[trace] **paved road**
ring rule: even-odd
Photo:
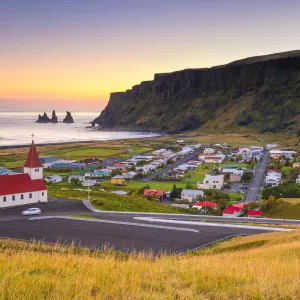
[[[253,179],[250,185],[244,198],[245,203],[246,202],[251,202],[258,201],[259,199],[260,192],[264,182],[264,178],[268,165],[269,158],[269,154],[266,152],[264,152],[261,159],[258,167],[255,172]]]
[[[151,181],[156,177],[161,175],[179,166],[180,165],[185,163],[189,161],[190,160],[192,160],[200,154],[200,151],[194,151],[194,152],[188,155],[186,155],[182,158],[177,160],[174,164],[156,172],[151,174],[148,176],[140,180],[140,181],[145,182]]]
[[[118,250],[129,252],[133,250],[140,251],[152,251],[157,254],[163,251],[169,253],[175,253],[184,252],[233,235],[257,234],[265,231],[256,229],[230,228],[221,225],[216,227],[200,225],[196,223],[188,224],[177,224],[176,220],[202,220],[204,216],[172,215],[163,215],[135,213],[91,212],[81,201],[63,200],[42,205],[33,205],[42,208],[42,217],[52,216],[79,215],[92,216],[100,220],[101,223],[93,221],[74,220],[58,219],[59,218],[49,219],[29,220],[29,217],[22,217],[21,212],[25,207],[12,208],[0,211],[0,237],[13,238],[28,240],[34,239],[54,243],[58,241],[63,244],[69,244],[73,242],[78,245],[101,248],[105,245],[111,246]],[[144,216],[163,219],[154,223],[150,220],[144,220],[140,218]],[[226,222],[231,221],[227,217]],[[208,220],[214,220],[212,217]]]

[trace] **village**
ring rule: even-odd
[[[50,199],[63,196],[68,199],[68,194],[77,193],[82,200],[100,196],[106,198],[108,193],[117,197],[135,196],[147,201],[156,202],[179,209],[184,213],[233,217],[262,217],[273,211],[275,207],[276,199],[286,197],[295,198],[299,197],[299,189],[289,188],[300,184],[300,160],[299,153],[293,149],[279,149],[276,144],[269,144],[265,147],[259,146],[241,146],[233,147],[226,143],[222,144],[202,145],[198,142],[178,140],[172,143],[149,150],[143,153],[135,154],[133,149],[128,149],[123,153],[124,159],[114,155],[105,159],[100,159],[89,157],[80,160],[70,159],[55,154],[44,156],[40,156],[33,162],[29,160],[33,152],[38,155],[33,141],[23,172],[29,174],[32,179],[40,179],[39,185],[45,185],[42,190],[43,196],[31,196],[27,203],[47,201],[47,192]],[[17,201],[16,198],[24,196],[22,191],[16,191],[3,187],[24,179],[24,174],[4,167],[0,167],[0,178],[4,183],[0,191],[1,198],[0,207],[4,208],[24,204],[24,201]],[[31,173],[30,168],[39,169],[38,176]],[[258,180],[259,174],[263,174],[263,180]],[[252,195],[256,188],[256,195]]]

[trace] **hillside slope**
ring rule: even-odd
[[[226,65],[203,69],[188,69],[165,74],[155,74],[153,81],[146,81],[125,92],[112,93],[109,102],[98,118],[93,121],[93,125],[97,124],[102,128],[107,128],[137,130],[152,130],[172,132],[176,132],[198,128],[208,132],[259,132],[280,127],[285,123],[284,127],[294,131],[299,128],[300,96],[300,50],[284,53],[279,53],[267,56],[249,58],[231,63]]]
[[[0,260],[1,266],[0,279],[0,299],[122,299],[251,299],[297,299],[300,294],[300,230],[291,232],[272,233],[246,237],[241,237],[219,244],[200,253],[194,255],[174,256],[163,256],[159,258],[154,258],[150,255],[139,254],[130,256],[112,251],[96,252],[71,247],[67,248],[32,243],[28,244],[20,242],[0,240]]]

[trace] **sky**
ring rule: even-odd
[[[0,0],[0,111],[49,111],[53,109],[77,111],[101,111],[107,103],[111,92],[124,91],[143,81],[153,79],[155,73],[169,72],[189,68],[209,67],[223,64],[246,57],[300,49],[299,29],[300,25],[300,0],[132,0],[53,0],[49,1],[33,0]]]

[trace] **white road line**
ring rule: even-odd
[[[163,223],[180,224],[187,225],[200,226],[221,227],[233,228],[248,229],[260,230],[271,231],[292,231],[292,229],[281,228],[271,227],[260,226],[242,225],[226,224],[222,224],[203,222],[197,222],[185,221],[175,220],[163,219],[147,217],[135,217],[134,219],[143,221],[154,222]]]
[[[156,228],[169,230],[182,231],[199,233],[199,230],[194,229],[190,228],[174,227],[158,225],[153,225],[140,223],[130,222],[115,221],[99,219],[95,220],[91,219],[78,218],[74,217],[54,216],[45,216],[43,217],[34,217],[27,219],[29,220],[33,220],[54,219],[62,219],[79,221],[90,222],[104,223],[113,224],[143,227]]]

